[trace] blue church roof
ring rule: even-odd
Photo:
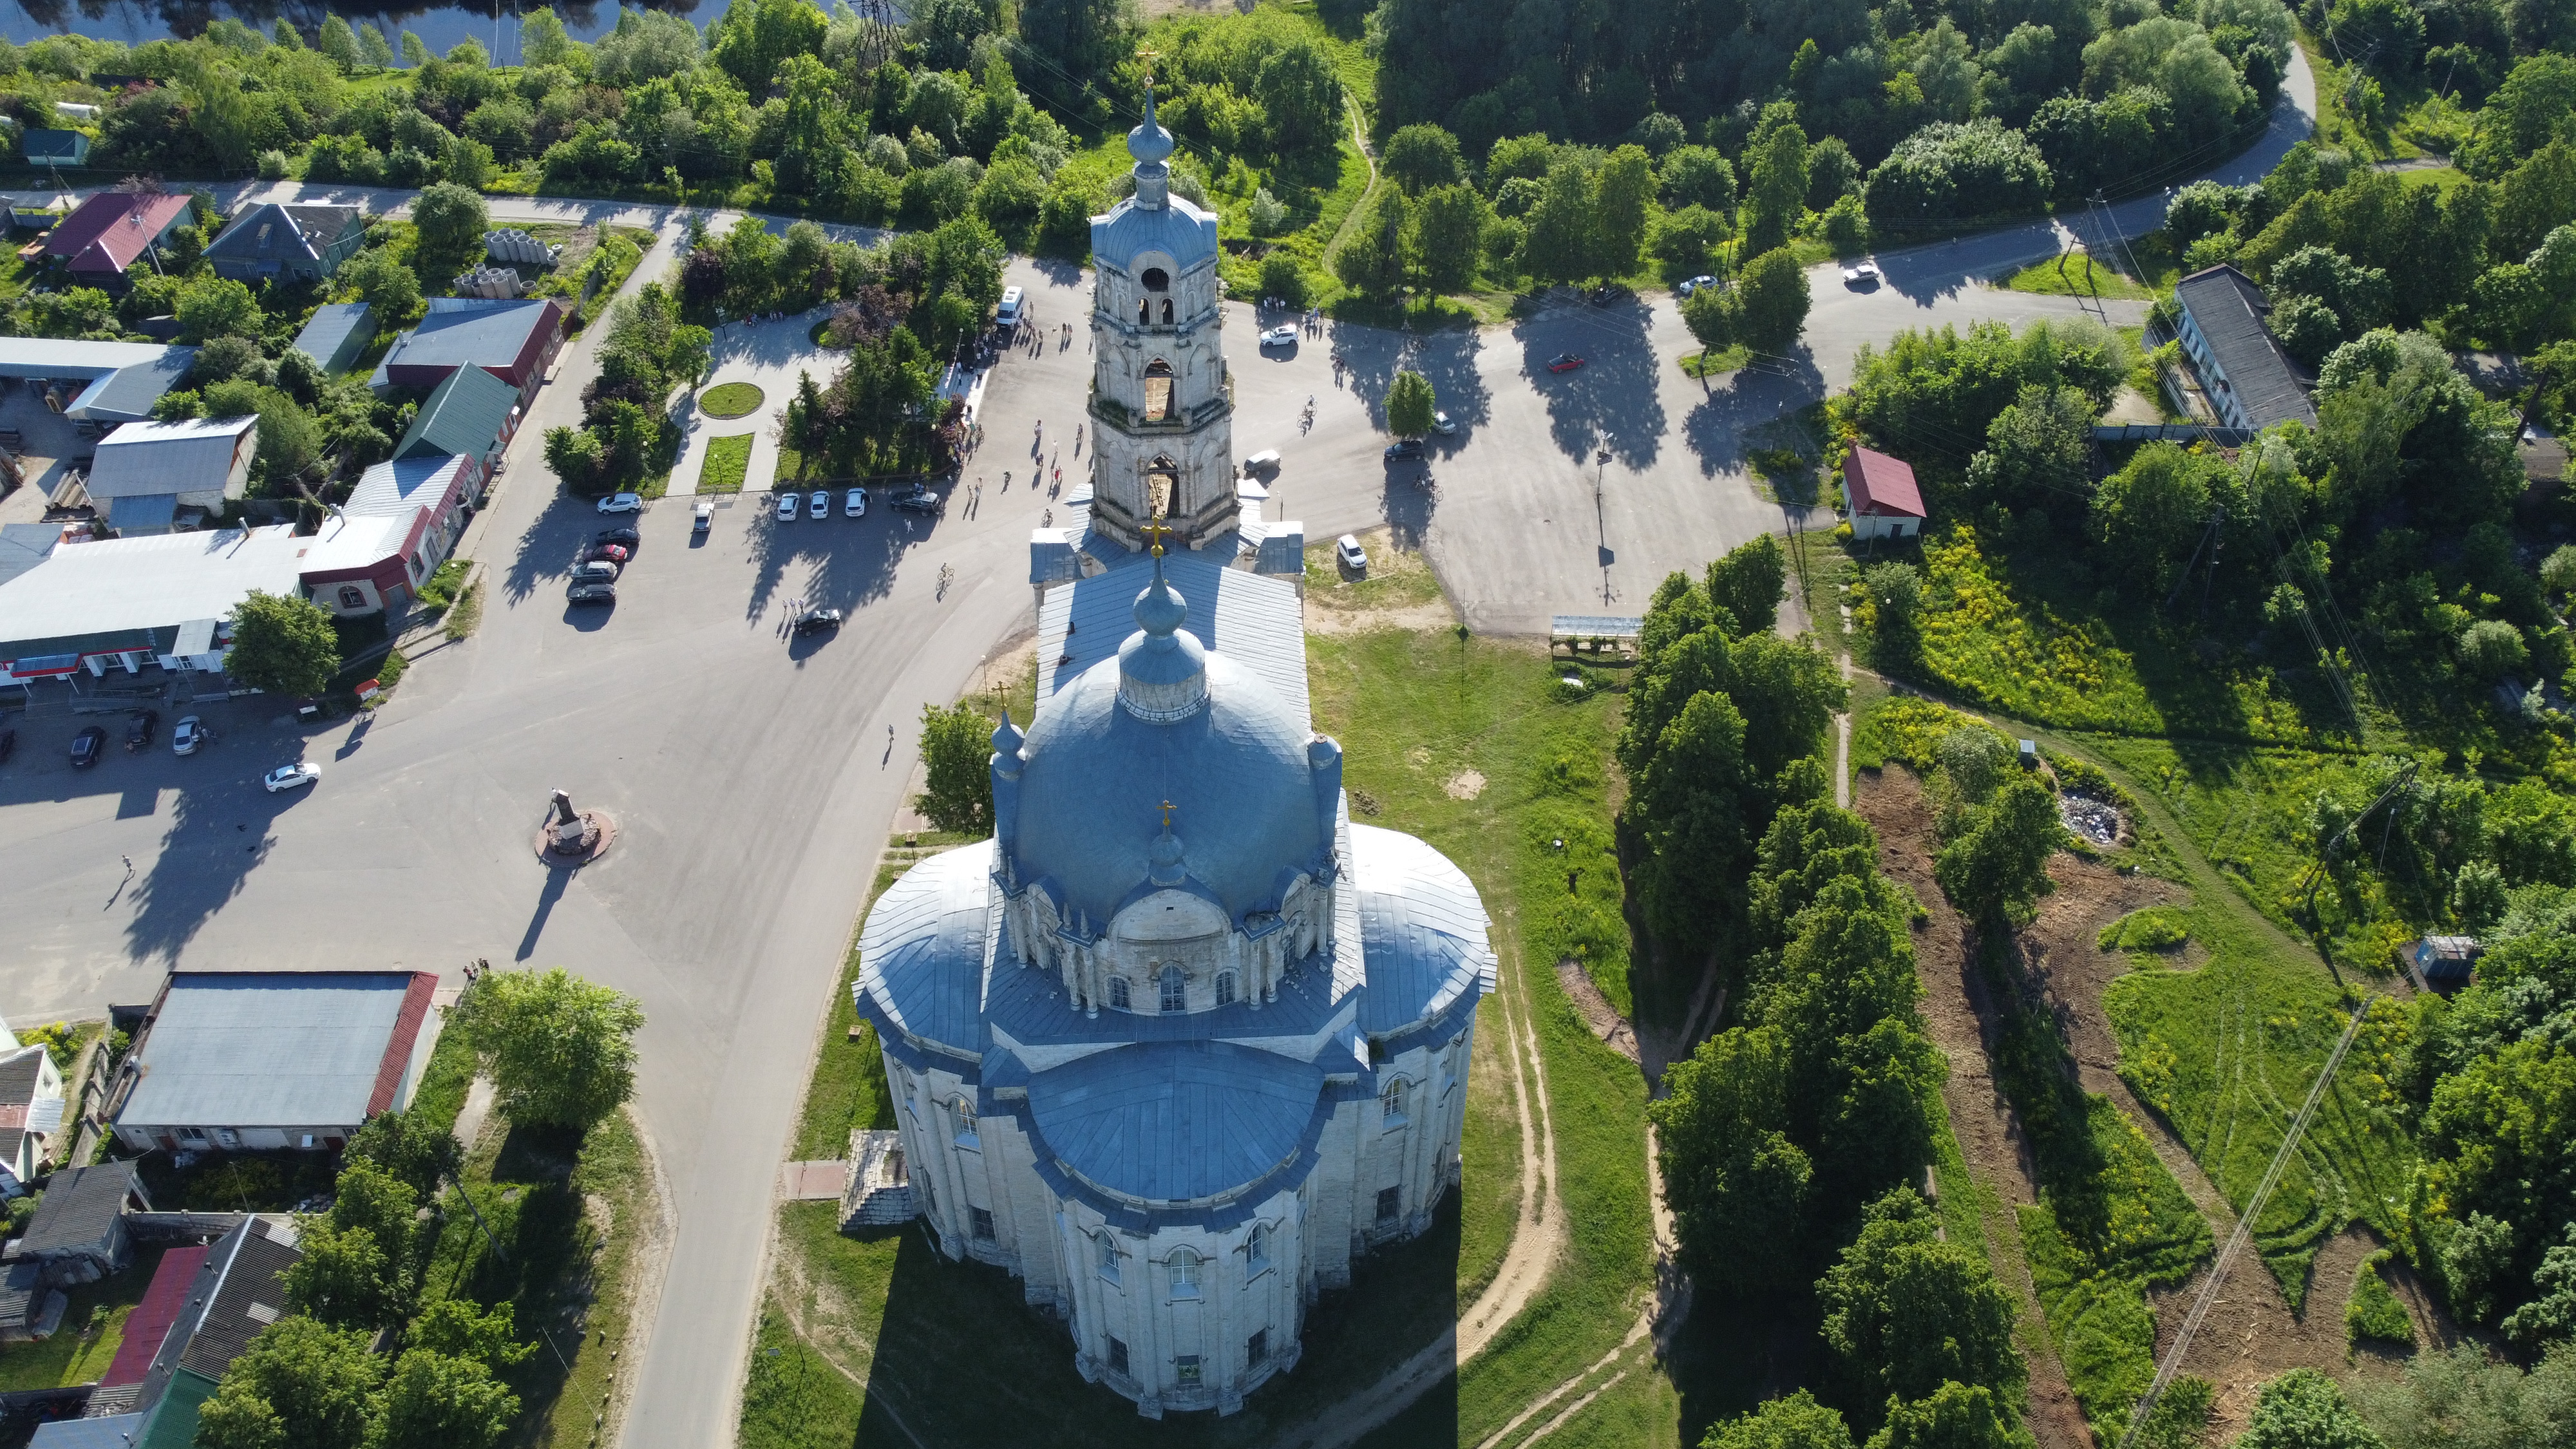
[[[1451,861],[1423,841],[1399,832],[1355,824],[1350,829],[1350,846],[1367,974],[1359,1025],[1373,1037],[1398,1032],[1463,1002],[1472,1002],[1493,989],[1497,964],[1486,937],[1487,918],[1471,882]]]
[[[1306,1145],[1325,1084],[1325,1072],[1305,1061],[1222,1042],[1140,1044],[1094,1054],[1035,1076],[1028,1087],[1031,1113],[1046,1144],[1070,1171],[1108,1191],[1149,1202],[1183,1202],[1214,1197],[1255,1183],[1294,1160]]]
[[[892,1025],[958,1052],[980,1054],[982,977],[987,946],[992,937],[992,894],[989,884],[993,844],[988,840],[924,859],[887,888],[868,915],[860,940],[861,966],[855,989],[865,1001],[872,996]]]

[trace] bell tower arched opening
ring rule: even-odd
[[[1158,359],[1148,365],[1144,373],[1144,420],[1148,422],[1163,422],[1171,416],[1174,372],[1167,362]]]

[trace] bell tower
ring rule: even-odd
[[[1231,443],[1232,386],[1222,347],[1223,318],[1218,287],[1217,217],[1170,193],[1169,159],[1176,143],[1156,119],[1150,81],[1143,122],[1128,134],[1136,191],[1091,224],[1096,299],[1091,322],[1095,371],[1089,408],[1096,443],[1092,453],[1092,526],[1132,549],[1144,547],[1147,528],[1160,524],[1177,543],[1196,549],[1236,528],[1239,510]]]

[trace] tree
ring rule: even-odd
[[[2005,786],[1970,827],[1940,851],[1935,863],[1935,877],[1952,904],[1984,930],[2028,919],[2035,901],[2054,889],[2044,866],[2065,838],[2054,795],[2038,780],[2022,777]]]
[[[2161,593],[2168,585],[2174,565],[2204,531],[2211,518],[2213,463],[2165,441],[2143,446],[2128,463],[2097,487],[2089,515],[2093,534],[2104,547],[2099,557],[2144,579]]]
[[[438,1124],[429,1114],[412,1111],[387,1111],[367,1120],[351,1140],[345,1157],[351,1165],[366,1164],[408,1187],[421,1199],[434,1196],[442,1180],[457,1173],[462,1152],[452,1131]]]
[[[1711,1426],[1701,1443],[1701,1449],[1851,1449],[1852,1437],[1839,1411],[1817,1402],[1808,1391],[1801,1389],[1786,1397],[1765,1401],[1753,1412]]]
[[[1454,184],[1436,188],[1423,195],[1415,209],[1413,251],[1424,287],[1435,294],[1462,291],[1474,283],[1482,234],[1491,214],[1483,197],[1470,185]]]
[[[321,1221],[299,1225],[299,1256],[282,1277],[288,1309],[334,1327],[371,1332],[400,1325],[407,1318],[408,1296],[404,1273],[383,1244],[365,1230],[338,1230]]]
[[[2461,1344],[2446,1352],[2420,1352],[2408,1363],[2402,1381],[2357,1381],[2351,1393],[2369,1424],[2390,1449],[2491,1449],[2576,1442],[2576,1346],[2563,1341],[2550,1345],[2528,1373],[2511,1362],[2495,1360],[2479,1345]]]
[[[344,264],[337,275],[338,283],[372,306],[377,326],[398,325],[420,306],[422,291],[417,275],[384,248],[364,250]]]
[[[1712,266],[1715,249],[1729,236],[1729,223],[1724,215],[1695,204],[1668,213],[1655,225],[1651,249],[1668,270],[1666,274],[1699,275]]]
[[[1308,301],[1310,294],[1305,270],[1295,255],[1285,248],[1274,248],[1263,257],[1259,274],[1261,295],[1277,299],[1289,306],[1302,308]]]
[[[1785,247],[1765,252],[1744,267],[1735,289],[1741,311],[1742,342],[1758,352],[1779,353],[1793,345],[1802,332],[1811,304],[1806,277],[1794,254]]]
[[[1777,538],[1766,531],[1709,565],[1706,584],[1711,604],[1733,616],[1738,637],[1769,633],[1774,629],[1786,579],[1786,558]]]
[[[1366,297],[1382,300],[1394,297],[1405,281],[1406,267],[1404,240],[1410,207],[1400,189],[1389,188],[1380,192],[1357,228],[1331,260],[1335,275],[1347,286]]]
[[[290,1314],[259,1332],[227,1369],[220,1389],[201,1412],[198,1441],[209,1449],[361,1449],[383,1363],[371,1351],[369,1333],[331,1328],[308,1317]]]
[[[946,707],[924,706],[920,747],[924,762],[926,792],[915,799],[915,807],[941,831],[971,834],[979,838],[992,830],[990,761],[995,749],[990,722],[971,706],[962,703]]]
[[[430,60],[430,53],[425,43],[414,33],[407,30],[402,32],[400,39],[400,48],[405,66],[415,68],[427,65]]]
[[[1433,427],[1436,403],[1433,386],[1421,373],[1408,369],[1397,372],[1384,399],[1387,431],[1400,439],[1416,440],[1428,435]]]
[[[2492,681],[2521,668],[2528,661],[2529,651],[2519,630],[2505,620],[2487,619],[2472,623],[2462,632],[2457,646],[2462,667],[2478,679]]]
[[[1275,153],[1285,158],[1330,149],[1345,132],[1343,93],[1337,73],[1329,56],[1312,41],[1300,36],[1262,59],[1253,76],[1250,94],[1267,115],[1270,143]]]
[[[561,20],[550,7],[542,6],[525,14],[521,22],[521,49],[528,65],[574,67],[587,48],[570,38]]]
[[[2263,1385],[2245,1431],[2236,1441],[2235,1449],[2385,1449],[2380,1439],[2353,1409],[2333,1380],[2314,1368],[2295,1368]]]
[[[395,62],[394,51],[381,30],[371,22],[362,22],[358,31],[360,56],[364,64],[380,69],[392,68]]]
[[[1911,1188],[1899,1186],[1868,1205],[1860,1234],[1815,1286],[1824,1312],[1823,1333],[1837,1375],[1860,1403],[1932,1398],[1949,1382],[2012,1390],[2022,1382],[2025,1368],[2011,1338],[2015,1311],[2012,1297],[1994,1278],[1981,1256],[1939,1238],[1931,1210]]]
[[[252,590],[233,611],[233,643],[223,663],[224,672],[240,684],[282,696],[312,695],[324,689],[340,667],[338,639],[329,614],[309,600]]]
[[[1707,146],[1682,146],[1667,154],[1660,163],[1659,182],[1664,205],[1676,211],[1696,205],[1725,218],[1736,211],[1738,196],[1735,172],[1721,153]]]
[[[1595,193],[1592,177],[1578,161],[1559,162],[1548,171],[1538,202],[1529,215],[1529,232],[1521,253],[1530,274],[1541,282],[1568,283],[1593,275],[1593,262],[1599,251],[1591,245]]]
[[[1386,144],[1380,163],[1382,172],[1411,195],[1418,196],[1435,188],[1458,184],[1467,174],[1456,137],[1440,126],[1420,123],[1399,128]]]
[[[1652,853],[1641,878],[1644,912],[1652,929],[1666,942],[1690,943],[1735,913],[1742,862],[1749,854],[1757,821],[1748,817],[1756,779],[1747,762],[1746,720],[1733,701],[1720,692],[1694,692],[1658,736],[1631,800],[1627,817]]]
[[[316,48],[345,74],[351,73],[364,61],[356,33],[345,18],[332,14],[325,17],[319,29]]]
[[[1007,249],[986,223],[978,217],[962,216],[938,226],[927,238],[923,276],[924,296],[953,293],[964,298],[981,314],[998,303],[1003,287],[1001,267]]]
[[[1785,246],[1803,211],[1809,184],[1807,135],[1784,107],[1775,106],[1767,110],[1755,139],[1747,146],[1746,159],[1749,183],[1746,251],[1756,253],[1766,252]]]
[[[2009,1401],[1984,1384],[1968,1385],[1945,1381],[1929,1396],[1914,1401],[1889,1404],[1885,1426],[1869,1440],[1868,1449],[2030,1449],[2031,1437],[2017,1426]]]
[[[1967,469],[1967,485],[1981,499],[2014,507],[2043,506],[2061,499],[2082,501],[2091,451],[2091,427],[2095,412],[2087,398],[2070,388],[2029,387],[1987,427],[1987,447],[1972,458]]]
[[[183,334],[195,343],[226,336],[258,337],[262,313],[246,285],[238,281],[207,276],[185,284],[179,294],[174,312]]]
[[[416,254],[421,269],[433,276],[442,276],[452,269],[462,269],[482,252],[484,234],[491,228],[488,208],[479,194],[461,185],[443,181],[428,187],[413,205],[413,221],[417,238]]]
[[[484,1364],[415,1347],[404,1352],[394,1366],[380,1400],[380,1418],[368,1449],[497,1449],[512,1429],[519,1406],[519,1397],[498,1381]]]
[[[1740,301],[1733,289],[1716,285],[1705,285],[1697,288],[1684,300],[1681,310],[1685,324],[1703,348],[1702,361],[1714,352],[1737,345],[1742,326]]]
[[[411,1346],[449,1357],[480,1363],[496,1372],[524,1361],[533,1354],[537,1345],[516,1340],[513,1303],[505,1301],[485,1312],[468,1300],[445,1298],[431,1302],[411,1324],[408,1335]]]
[[[1086,79],[1107,70],[1117,56],[1126,28],[1118,0],[1027,0],[1020,8],[1019,30],[1022,44],[1037,53],[1048,56],[1078,79]]]
[[[585,1131],[618,1109],[632,1095],[635,1053],[632,1037],[645,1021],[640,1005],[631,997],[556,968],[542,973],[532,970],[494,972],[481,979],[454,1008],[449,1026],[463,1030],[497,1089],[500,1111],[515,1124],[559,1126]]]
[[[1649,212],[1655,191],[1652,163],[1641,146],[1625,145],[1614,151],[1601,169],[1595,183],[1594,255],[1590,271],[1604,277],[1619,277],[1635,272],[1646,236]]]
[[[1703,1041],[1690,1058],[1667,1069],[1664,1097],[1649,1104],[1649,1115],[1657,1130],[1658,1160],[1683,1254],[1700,1280],[1750,1294],[1792,1288],[1805,1266],[1799,1247],[1807,1235],[1805,1207],[1814,1170],[1806,1152],[1790,1137],[1790,1045],[1777,1029],[1737,1027]]]

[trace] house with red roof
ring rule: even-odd
[[[1844,506],[1855,539],[1915,536],[1927,515],[1914,472],[1903,460],[1856,445],[1849,451],[1843,469]]]
[[[169,245],[173,233],[188,223],[191,206],[188,194],[113,191],[93,195],[63,219],[46,237],[43,256],[64,266],[76,283],[116,292],[125,289],[128,270],[150,250]]]

